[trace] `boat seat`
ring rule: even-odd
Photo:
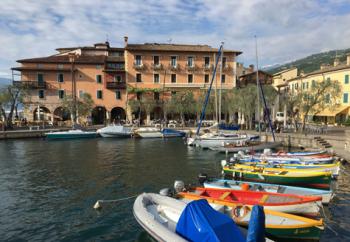
[[[219,198],[220,200],[224,200],[226,198],[232,193],[230,192],[226,192],[222,194]]]
[[[147,210],[153,215],[154,220],[155,220],[165,226],[169,225],[168,224],[168,220],[159,214],[159,213],[158,209],[156,205],[150,205]]]

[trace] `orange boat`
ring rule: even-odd
[[[318,196],[301,196],[289,194],[279,194],[266,192],[233,190],[227,189],[203,188],[198,187],[187,191],[178,193],[179,198],[192,200],[205,199],[210,203],[214,203],[229,206],[236,206],[236,207],[244,205],[248,206],[259,205],[264,206],[265,209],[287,213],[302,214],[313,216],[319,215],[319,212],[322,205],[322,198]]]

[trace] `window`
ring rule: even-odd
[[[222,62],[222,66],[225,67],[226,67],[227,62],[226,61],[226,57],[223,57]]]
[[[41,99],[45,98],[45,95],[44,90],[40,90],[39,89],[38,94],[39,99]]]
[[[204,61],[205,67],[209,67],[210,63],[210,58],[208,57],[204,57]]]
[[[102,69],[102,65],[96,65],[96,69]]]
[[[193,83],[193,74],[189,74],[188,77],[188,83]]]
[[[64,77],[63,73],[58,73],[57,76],[57,81],[62,83],[63,81],[64,83]]]
[[[302,85],[302,89],[305,89],[305,83],[303,81]]]
[[[97,99],[102,99],[103,97],[103,95],[102,90],[97,90]]]
[[[58,64],[57,67],[59,69],[63,69],[64,65],[63,67],[63,64]]]
[[[141,55],[136,55],[135,58],[135,65],[137,66],[141,66],[142,64],[142,59]]]
[[[142,78],[141,73],[137,73],[136,76],[136,82],[142,82]]]
[[[176,95],[176,91],[171,91],[171,95],[174,96]]]
[[[209,74],[205,74],[204,78],[204,82],[207,83],[209,83]]]
[[[154,100],[159,100],[160,99],[160,95],[159,92],[154,92]]]
[[[159,56],[154,56],[153,58],[154,64],[155,66],[159,65]]]
[[[171,74],[171,83],[176,83],[176,74]]]
[[[63,90],[58,90],[58,95],[59,99],[63,99],[65,95],[65,91]]]
[[[79,98],[83,98],[84,95],[84,91],[83,90],[79,90]]]
[[[224,83],[225,83],[225,75],[222,75],[221,78],[221,82]]]
[[[309,82],[306,82],[306,89],[310,88],[309,87]]]
[[[295,89],[298,89],[298,83],[295,83]]]
[[[117,81],[118,83],[122,82],[122,79],[120,75],[116,75],[114,78],[116,83]]]
[[[315,80],[312,80],[312,84],[311,87],[315,87],[316,83]]]
[[[111,69],[124,70],[125,68],[125,67],[124,63],[107,63],[107,69]]]
[[[347,75],[349,74],[345,75],[345,81],[344,79],[345,84],[349,84],[349,75]]]
[[[189,56],[187,60],[187,66],[189,67],[193,67],[194,66],[193,57],[191,56]]]
[[[96,82],[98,83],[102,83],[102,75],[96,75]]]
[[[171,65],[172,67],[176,67],[177,65],[177,57],[175,56],[171,56]]]
[[[330,82],[331,81],[330,77],[327,77],[327,81]]]
[[[120,90],[116,90],[115,95],[116,95],[116,99],[119,100],[123,99],[121,97],[121,91]]]
[[[42,73],[38,73],[37,75],[37,79],[38,83],[43,83],[44,81],[44,77]]]
[[[343,103],[348,103],[348,93],[344,93],[343,96]]]
[[[37,68],[43,68],[43,64],[37,64]]]
[[[157,73],[155,74],[154,75],[154,83],[159,83],[160,82],[159,78],[159,74]]]
[[[135,93],[137,94],[137,100],[141,100],[142,98],[142,93],[140,92]]]

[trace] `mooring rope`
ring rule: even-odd
[[[115,203],[131,199],[136,197],[139,195],[135,195],[131,196],[118,199],[112,200],[99,200],[94,204],[93,208],[96,209],[100,209],[102,208],[102,204],[107,203]]]

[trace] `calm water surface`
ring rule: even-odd
[[[93,139],[89,140],[78,140],[56,141],[32,140],[0,141],[0,240],[15,241],[109,241],[148,241],[149,237],[136,222],[132,214],[133,199],[121,202],[113,206],[106,207],[99,212],[92,208],[97,199],[115,199],[134,195],[144,192],[156,192],[165,187],[172,187],[174,180],[183,180],[188,183],[195,182],[198,174],[204,172],[212,175],[219,174],[220,170],[219,162],[224,156],[211,152],[186,147],[180,139],[159,140],[107,139]],[[350,240],[350,169],[346,167],[335,186],[337,196],[326,210],[327,217],[326,222],[329,226],[323,234],[322,241],[328,241],[332,240],[343,241]]]

